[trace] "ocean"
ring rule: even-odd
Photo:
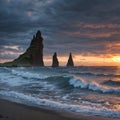
[[[60,67],[56,68],[48,67],[0,67],[0,98],[3,99],[9,100],[15,102],[33,106],[40,107],[40,106],[53,108],[55,109],[68,111],[79,115],[81,113],[89,115],[95,115],[112,118],[120,118],[120,68],[118,67],[86,67],[83,66],[79,67]]]

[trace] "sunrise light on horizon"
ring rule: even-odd
[[[0,3],[1,7],[0,8],[0,50],[0,63],[11,61],[17,58],[20,54],[24,53],[30,44],[31,41],[37,30],[41,30],[42,34],[44,46],[44,59],[45,65],[50,66],[52,62],[52,56],[54,52],[57,52],[60,64],[62,66],[66,65],[70,51],[72,53],[75,65],[78,66],[120,66],[120,23],[119,25],[120,18],[119,14],[120,10],[120,0],[95,0],[91,1],[87,0],[78,0],[74,1],[64,0],[31,0],[1,0]]]

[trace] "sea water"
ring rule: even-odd
[[[83,66],[79,67],[60,67],[56,68],[48,67],[9,67],[11,68],[4,67],[0,67],[0,97],[3,99],[11,100],[15,102],[18,102],[23,104],[27,104],[34,105],[39,107],[41,106],[50,107],[56,109],[64,110],[79,114],[80,113],[82,113],[90,115],[97,115],[105,117],[116,118],[120,118],[120,68],[116,67],[86,67]]]

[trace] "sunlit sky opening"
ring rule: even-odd
[[[45,65],[52,65],[52,56],[54,52],[57,52],[60,64],[61,66],[66,65],[68,58],[70,52],[72,52],[73,58],[76,66],[84,65],[97,66],[95,65],[102,66],[120,66],[120,0],[108,0],[110,1],[104,0],[77,0],[73,1],[67,0],[0,0],[0,63],[1,63],[13,60],[21,54],[26,51],[30,43],[33,36],[37,30],[41,30],[44,41],[44,57]]]

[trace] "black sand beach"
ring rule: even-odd
[[[33,107],[20,104],[11,102],[4,100],[0,100],[0,120],[119,120],[119,119],[103,118],[98,116],[94,116],[80,115],[79,116],[73,115],[69,113],[62,111],[58,111],[60,112],[53,110],[48,110],[46,109]]]

